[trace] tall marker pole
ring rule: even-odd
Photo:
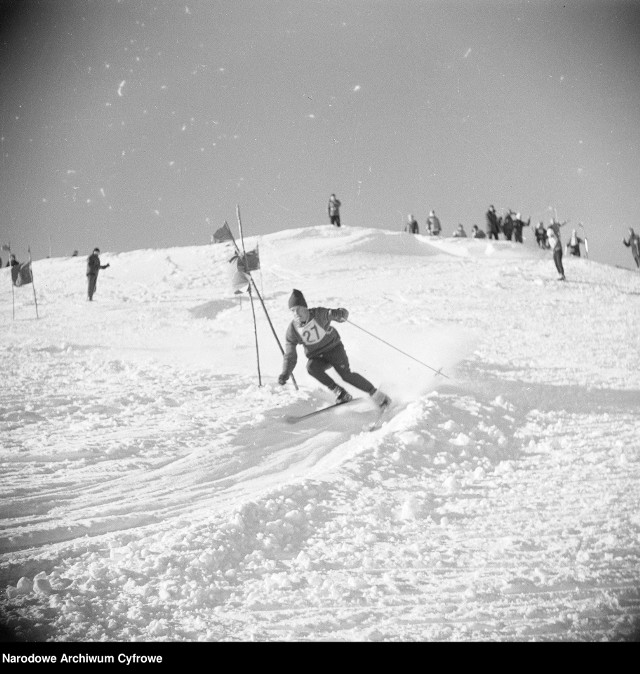
[[[261,304],[268,322],[279,348],[281,353],[284,354],[284,350],[281,344],[273,325],[262,297],[250,272],[247,273],[247,274]],[[292,373],[291,380],[296,390],[300,389],[299,388],[295,379]],[[239,254],[240,252],[234,238],[234,245]],[[240,218],[239,211],[239,207],[237,204],[237,213],[238,219]]]
[[[31,281],[33,292],[37,319],[39,320],[37,299],[36,295],[34,279],[33,275],[32,260],[30,248],[28,248],[29,256],[29,269],[31,276]]]
[[[259,386],[262,386],[261,376],[260,361],[257,330],[257,325],[252,290],[251,283],[250,281],[248,290],[249,294],[254,326],[254,336],[256,348],[257,366],[259,382]],[[246,253],[240,216],[239,208],[237,205],[237,217],[241,242],[242,247],[243,257],[246,264]],[[248,272],[244,272],[248,275]]]

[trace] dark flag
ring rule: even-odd
[[[248,272],[255,271],[260,269],[260,265],[259,252],[257,247],[255,250],[247,252],[245,256],[245,262]]]
[[[226,241],[233,241],[234,239],[227,222],[225,222],[223,226],[216,231],[213,236],[214,243],[220,243]]]

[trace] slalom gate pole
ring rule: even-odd
[[[420,364],[439,375],[440,375],[448,379],[449,377],[442,373],[441,369],[437,370],[407,353],[398,348],[358,325],[347,319],[346,322],[350,324],[364,332],[374,338]]]
[[[251,288],[251,282],[248,289],[250,299],[254,328],[254,336],[256,348],[257,366],[259,384],[260,388],[262,385],[260,364],[260,360],[258,340],[257,327],[254,304]],[[244,259],[246,260],[246,253],[240,216],[239,208],[237,205],[237,217],[241,242]]]
[[[15,291],[13,277],[13,268],[11,265],[11,248],[9,242],[8,246],[9,260],[9,278],[11,283],[12,291],[12,320],[15,320]]]
[[[261,304],[270,327],[280,351],[284,356],[284,350],[278,337],[269,315],[263,299],[250,272],[247,272],[250,282]],[[294,377],[291,373],[291,380],[296,390],[300,390]],[[237,252],[240,254],[240,251],[236,242],[232,234],[232,239]],[[240,219],[239,206],[237,206],[237,213],[238,221]]]
[[[33,292],[35,305],[36,315],[37,319],[39,319],[37,299],[36,295],[35,286],[33,275],[32,261],[31,252],[29,246],[29,269],[31,276],[31,281]]]

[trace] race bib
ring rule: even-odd
[[[305,345],[311,346],[320,342],[326,336],[326,330],[319,325],[313,318],[309,322],[302,326],[295,326],[297,331]]]

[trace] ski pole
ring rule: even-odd
[[[350,324],[383,343],[415,361],[439,375],[449,378],[449,377],[441,372],[442,368],[437,370],[416,358],[398,348],[358,325],[347,319],[346,322]]]

